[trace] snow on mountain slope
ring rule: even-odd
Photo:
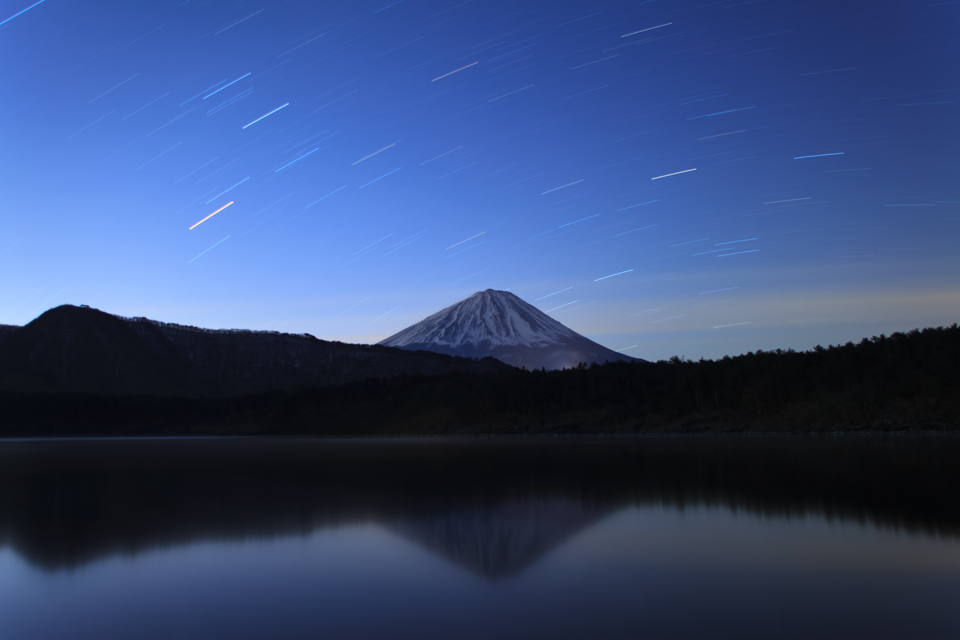
[[[477,293],[421,321],[378,343],[410,350],[424,350],[468,357],[491,356],[517,367],[558,369],[576,366],[581,362],[587,363],[635,359],[612,351],[580,335],[509,292],[488,289]]]
[[[478,346],[486,341],[490,347],[508,345],[540,346],[559,343],[578,334],[508,292],[488,290],[473,295],[384,340],[380,344],[391,346],[400,346],[411,343],[429,343],[455,348],[470,345]]]

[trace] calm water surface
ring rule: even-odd
[[[700,638],[960,638],[960,437],[781,437],[471,440],[210,440],[0,441],[0,639],[47,638]]]

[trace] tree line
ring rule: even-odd
[[[953,430],[960,427],[960,328],[956,325],[897,333],[801,352],[791,350],[759,351],[722,359],[693,361],[678,357],[658,362],[615,362],[556,371],[516,369],[486,374],[454,373],[435,376],[407,376],[230,398],[212,399],[95,396],[79,394],[0,394],[0,436],[47,435],[215,435],[236,434],[354,436],[382,435],[619,433],[688,432]]]

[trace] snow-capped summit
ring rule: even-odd
[[[557,369],[575,367],[581,362],[588,363],[636,359],[612,351],[575,332],[509,292],[488,289],[477,293],[421,321],[378,343],[410,350],[424,350],[468,357],[491,356],[516,367]]]
[[[512,293],[490,289],[477,293],[449,307],[379,343],[388,346],[399,346],[411,343],[428,343],[443,347],[462,348],[471,345],[479,347],[484,343],[489,343],[489,347],[502,346],[545,346],[578,336],[573,331],[523,301]]]

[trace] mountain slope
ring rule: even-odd
[[[50,310],[0,341],[0,390],[18,392],[40,391],[59,392],[80,392],[114,395],[142,394],[164,396],[231,396],[274,390],[291,391],[307,385],[321,385],[400,375],[432,375],[451,371],[492,372],[506,367],[492,360],[482,362],[422,353],[416,354],[380,346],[356,345],[318,340],[313,336],[232,330],[208,330],[159,322],[142,318],[122,318],[93,309],[66,305]]]
[[[608,349],[575,332],[509,292],[488,289],[477,293],[422,320],[377,344],[411,350],[422,350],[474,358],[490,356],[516,367],[558,369],[574,367],[581,363],[602,363],[606,361],[632,361],[636,359]]]

